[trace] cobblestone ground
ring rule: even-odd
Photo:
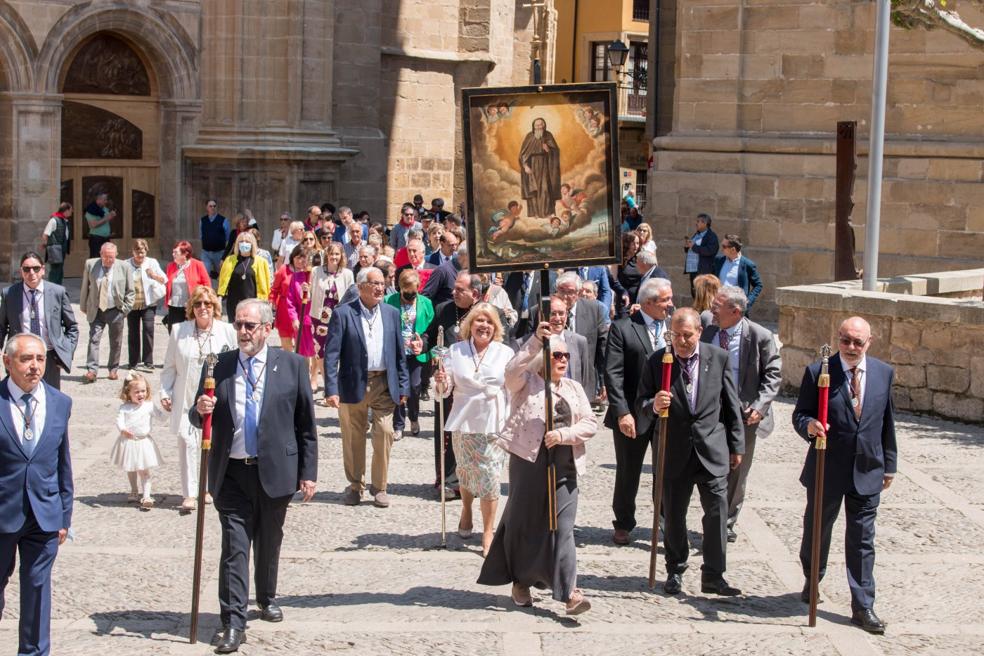
[[[646,488],[639,492],[640,524],[629,547],[615,547],[610,541],[610,492],[615,474],[610,431],[602,430],[588,446],[589,468],[582,480],[577,527],[579,582],[594,605],[578,622],[564,617],[562,605],[541,594],[533,609],[516,610],[508,600],[508,588],[480,587],[475,582],[481,564],[480,541],[448,536],[448,550],[439,549],[440,509],[433,492],[432,440],[407,436],[393,448],[389,510],[340,505],[344,484],[336,411],[318,408],[319,492],[311,503],[294,502],[288,514],[278,590],[286,618],[280,625],[251,620],[242,654],[642,654],[837,654],[855,656],[910,654],[981,654],[984,634],[984,429],[904,415],[898,425],[901,457],[895,486],[883,498],[877,537],[878,614],[890,625],[886,637],[874,638],[851,626],[842,537],[835,538],[828,577],[823,584],[818,628],[807,628],[806,607],[797,600],[803,582],[797,556],[805,493],[797,480],[806,446],[790,429],[791,399],[775,403],[778,431],[759,444],[737,542],[729,548],[729,580],[745,592],[739,599],[713,599],[699,593],[698,554],[680,596],[673,598],[646,589],[652,505]],[[188,645],[194,516],[180,517],[176,443],[163,429],[156,436],[166,461],[155,477],[157,508],[147,514],[126,503],[126,478],[108,462],[119,384],[105,379],[83,387],[78,367],[62,386],[75,400],[71,434],[76,486],[75,541],[62,547],[54,568],[53,653],[61,655],[156,654],[206,654],[208,645]],[[208,508],[201,638],[207,642],[217,624],[218,515]],[[13,653],[19,604],[16,574],[7,592],[7,612],[0,626],[0,652]],[[167,333],[158,326],[156,362],[162,362]],[[448,506],[448,527],[456,526],[461,503]],[[699,530],[699,508],[691,507],[690,526]],[[75,367],[84,361],[85,325]],[[423,417],[423,435],[430,435],[432,416]],[[834,535],[843,536],[842,519]]]

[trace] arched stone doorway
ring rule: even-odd
[[[61,117],[61,200],[71,202],[76,209],[73,221],[73,245],[66,266],[66,275],[78,275],[88,254],[88,229],[83,212],[99,193],[106,192],[116,215],[111,224],[112,238],[119,248],[121,256],[128,256],[135,239],[142,238],[151,243],[151,254],[158,254],[157,241],[160,237],[160,209],[158,200],[160,183],[160,96],[158,83],[139,49],[119,34],[100,31],[82,42],[67,59],[61,79],[63,98]]]

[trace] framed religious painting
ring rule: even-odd
[[[463,111],[467,205],[467,238],[472,268],[477,272],[507,271],[599,265],[617,262],[620,255],[616,92],[614,83],[497,88],[479,88],[463,90]]]

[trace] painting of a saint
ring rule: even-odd
[[[618,217],[617,180],[617,141],[610,128],[614,102],[614,87],[608,83],[535,88],[465,90],[466,180],[469,203],[469,244],[477,268],[490,271],[577,264],[612,262],[617,258],[616,227]]]

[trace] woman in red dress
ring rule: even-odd
[[[287,351],[293,351],[295,347],[294,342],[296,334],[288,308],[288,292],[293,274],[304,267],[306,260],[306,256],[301,248],[297,247],[291,254],[291,261],[283,265],[276,272],[271,288],[269,300],[275,310],[275,326],[280,337],[282,348]]]

